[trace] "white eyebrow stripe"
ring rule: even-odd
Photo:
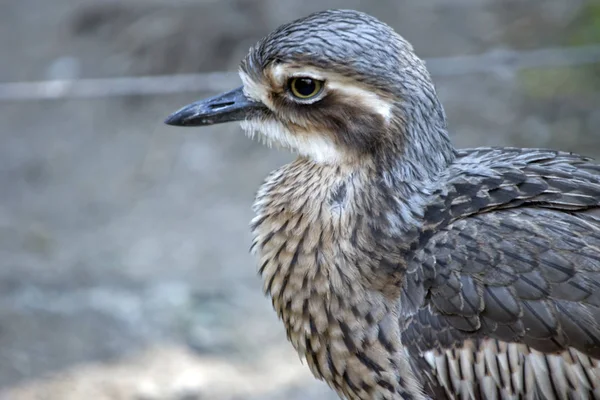
[[[333,90],[355,100],[375,112],[383,116],[388,124],[392,116],[392,102],[385,99],[373,92],[361,87],[347,83],[336,81],[335,80],[327,82],[326,87],[331,90]]]
[[[288,77],[306,76],[311,78],[325,81],[325,95],[328,90],[332,90],[360,104],[373,112],[377,113],[383,117],[387,124],[390,122],[392,115],[392,102],[365,88],[355,85],[350,79],[334,74],[327,79],[326,73],[317,69],[309,67],[297,67],[281,64],[271,67],[271,75],[273,79],[283,86]],[[244,93],[253,100],[260,101],[269,107],[272,106],[269,96],[268,88],[253,80],[246,74],[240,70],[240,76],[243,82],[244,88]]]
[[[288,78],[293,77],[298,77],[302,76],[307,77],[318,80],[326,80],[325,74],[317,69],[308,67],[298,67],[287,65],[282,64],[278,64],[271,68],[272,76],[278,83],[283,84]]]

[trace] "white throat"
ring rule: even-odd
[[[250,119],[242,122],[241,127],[251,139],[256,137],[270,147],[274,145],[282,147],[307,157],[318,163],[325,164],[335,164],[341,162],[344,158],[342,153],[336,148],[335,144],[324,135],[318,133],[297,135],[290,131],[282,124],[274,120],[263,121]]]

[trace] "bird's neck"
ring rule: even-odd
[[[448,134],[445,112],[436,96],[427,96],[422,93],[420,101],[406,102],[394,107],[393,114],[379,150],[374,154],[374,161],[381,171],[380,175],[387,177],[393,177],[396,186],[413,183],[421,186],[438,178],[454,160],[456,153]]]
[[[252,225],[254,236],[253,250],[257,255],[265,292],[271,296],[274,308],[286,326],[288,337],[300,354],[305,357],[313,373],[340,393],[352,398],[404,398],[405,393],[421,399],[418,386],[400,340],[398,314],[400,282],[403,276],[404,260],[397,246],[403,232],[418,225],[423,197],[417,186],[386,181],[374,166],[350,167],[320,165],[305,159],[298,160],[272,173],[259,191],[255,204],[256,217]]]

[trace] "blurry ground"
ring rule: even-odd
[[[324,385],[312,379],[289,345],[267,299],[262,296],[253,261],[247,252],[251,240],[247,229],[254,192],[268,172],[290,159],[289,155],[268,150],[244,138],[236,125],[198,131],[166,128],[161,119],[180,106],[209,92],[190,95],[0,103],[0,399],[335,399]],[[476,54],[497,48],[532,48],[600,42],[600,5],[595,1],[421,0],[417,1],[255,0],[124,0],[120,1],[40,0],[0,1],[0,82],[82,77],[86,78],[226,70],[235,70],[240,58],[254,41],[281,23],[319,9],[337,7],[364,9],[389,23],[412,42],[422,57]],[[561,148],[600,156],[599,66],[573,69],[514,71],[436,78],[439,93],[449,114],[453,137],[458,146],[511,145]]]

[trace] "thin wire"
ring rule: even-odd
[[[161,95],[192,92],[218,92],[231,89],[232,83],[239,79],[235,72],[212,72],[207,73],[90,79],[64,80],[56,80],[29,82],[0,83],[0,101],[22,101],[48,99],[87,98],[99,98],[104,97]],[[425,59],[431,75],[445,77],[505,71],[513,71],[529,68],[545,68],[568,67],[600,63],[600,45],[548,48],[525,51],[505,50],[495,50],[477,55],[457,56]]]
[[[151,76],[66,80],[54,80],[31,82],[0,83],[0,101],[52,99],[75,98],[87,98],[125,96],[136,96],[169,94],[191,92],[212,92],[220,91],[229,86],[233,80],[237,78],[237,74],[230,72],[213,72],[209,73]]]

